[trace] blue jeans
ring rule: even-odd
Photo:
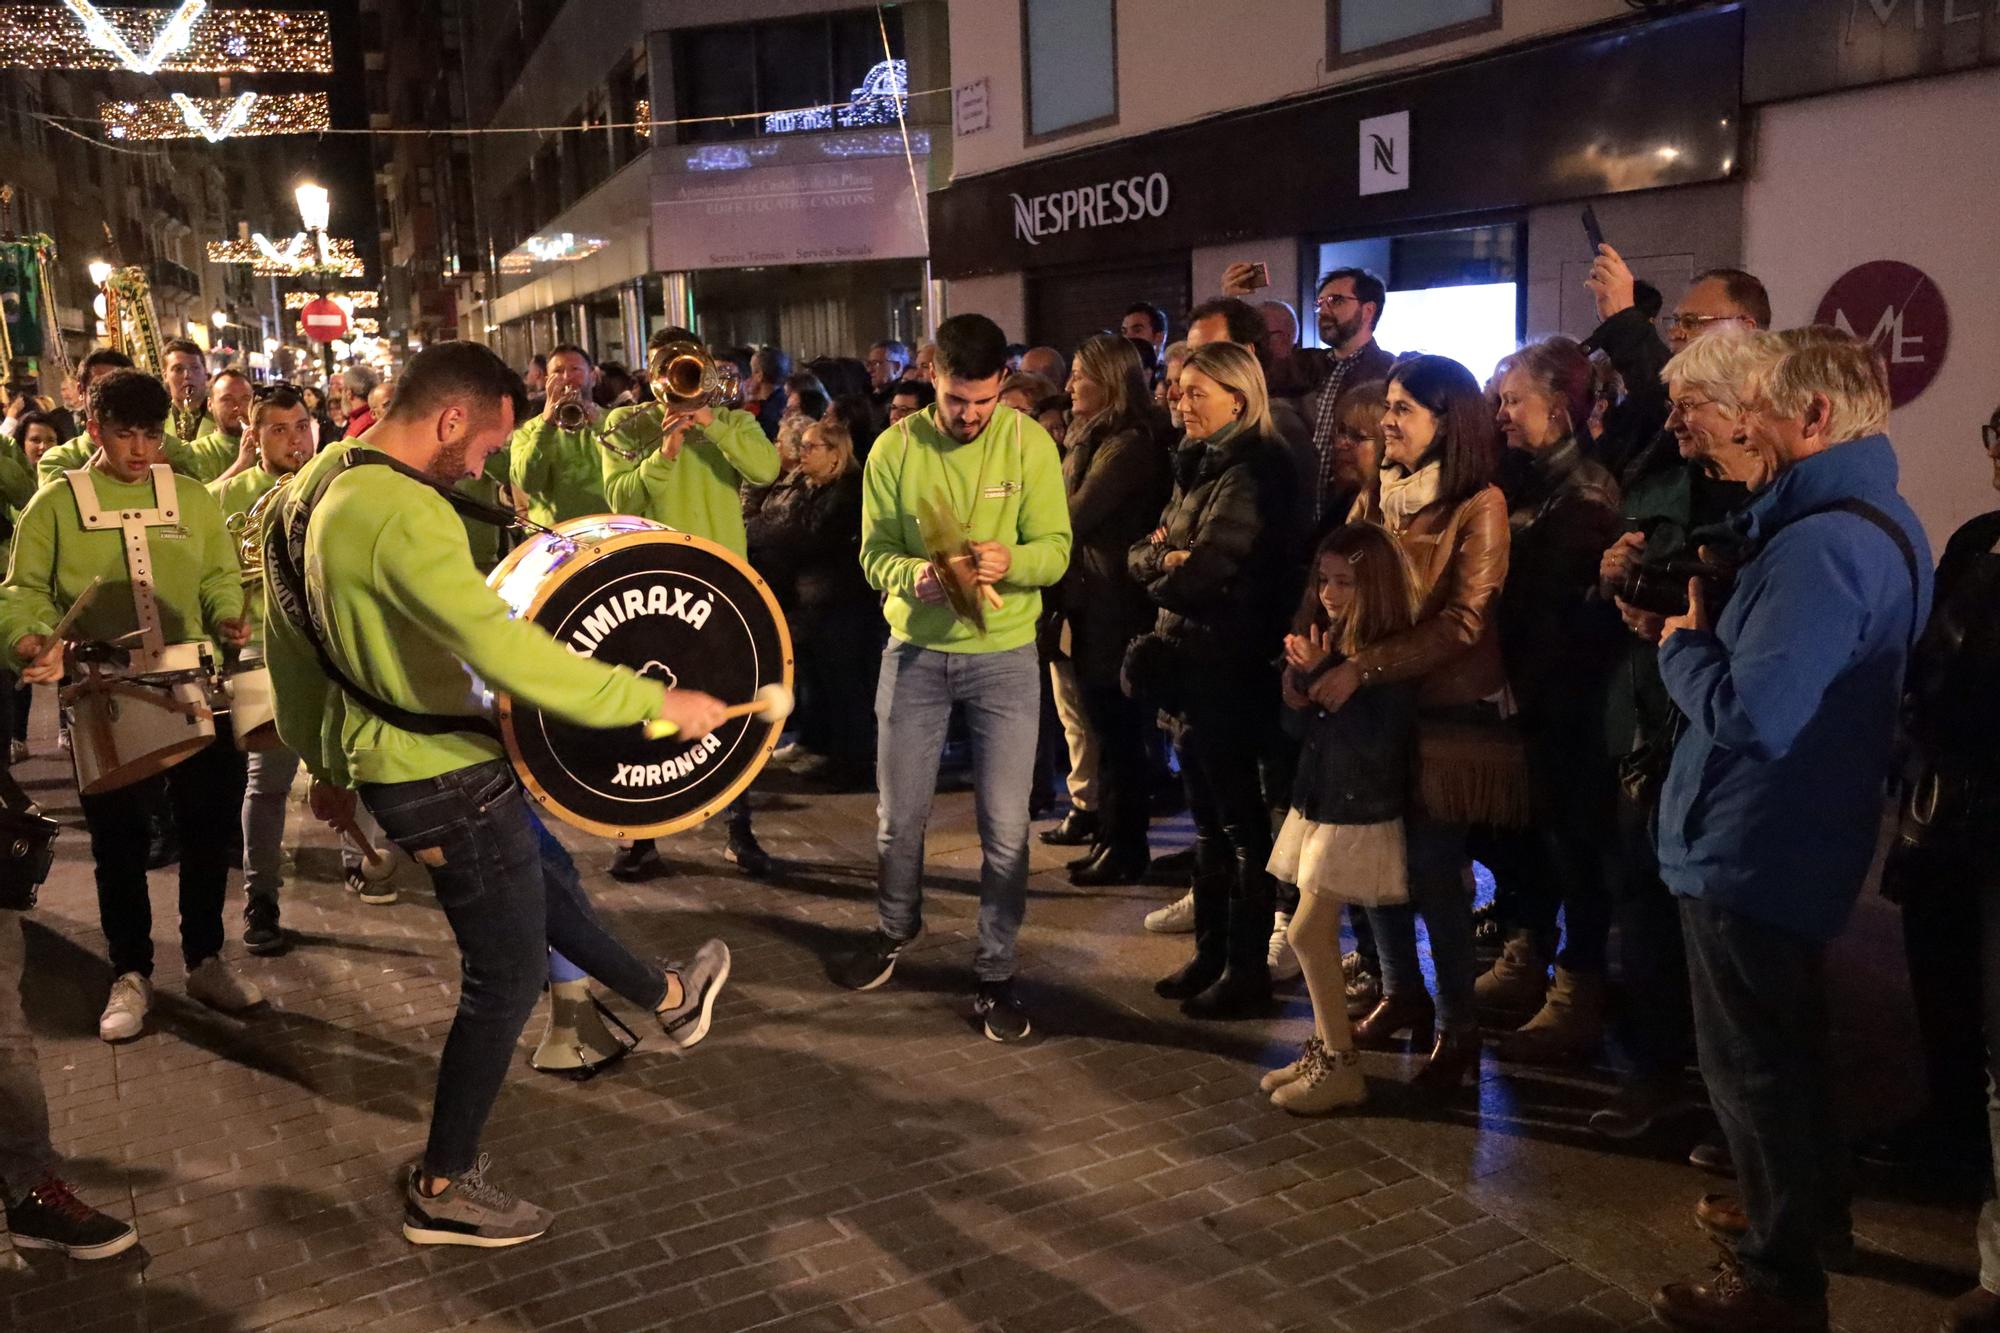
[[[652,1011],[666,997],[664,971],[633,956],[596,918],[569,855],[532,813],[509,765],[497,759],[419,781],[363,785],[360,795],[388,837],[428,871],[461,952],[461,991],[457,1013],[443,1049],[424,1168],[434,1176],[454,1176],[473,1166],[484,1125],[522,1031],[548,976],[547,949],[553,947],[630,1002]]]
[[[1406,823],[1407,869],[1410,894],[1409,904],[1366,909],[1378,951],[1385,996],[1414,997],[1425,991],[1416,939],[1416,915],[1422,913],[1429,938],[1437,983],[1436,1004],[1439,1025],[1449,1030],[1475,1029],[1474,988],[1476,969],[1471,899],[1463,878],[1467,830],[1464,826],[1411,818]]]
[[[920,933],[925,831],[935,792],[941,752],[953,704],[962,705],[972,747],[976,815],[983,850],[975,975],[982,981],[1004,981],[1013,975],[1016,938],[1025,913],[1028,864],[1029,801],[1038,735],[1041,669],[1034,644],[998,653],[944,653],[893,639],[882,655],[875,703],[878,729],[879,926],[889,937],[906,941]]]
[[[1833,1122],[1830,1100],[1830,1065],[1823,943],[1695,898],[1682,897],[1680,904],[1689,965],[1700,1068],[1734,1163],[1750,1229],[1736,1249],[1751,1284],[1791,1300],[1819,1299],[1827,1288],[1819,1247],[1824,1239],[1850,1234],[1849,1151]]]

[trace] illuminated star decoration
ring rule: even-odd
[[[245,93],[236,98],[192,98],[176,92],[170,100],[109,102],[99,106],[99,117],[110,139],[135,142],[203,137],[214,143],[226,138],[324,132],[330,125],[330,103],[326,93]]]
[[[334,71],[327,11],[217,8],[198,0],[161,7],[100,7],[85,0],[63,0],[63,5],[0,3],[0,66],[49,69],[228,74],[330,74]]]
[[[116,57],[127,70],[146,75],[156,74],[170,57],[188,46],[195,23],[207,8],[207,0],[184,0],[157,35],[145,57],[138,55],[121,32],[108,21],[89,0],[64,0],[65,5],[83,27],[86,36],[94,46]]]

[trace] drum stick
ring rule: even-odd
[[[370,866],[379,866],[383,861],[382,854],[375,848],[356,822],[350,818],[332,822],[336,832],[347,838]]]
[[[52,642],[65,640],[69,630],[80,615],[90,604],[101,587],[103,581],[102,576],[93,578],[90,584],[81,592],[61,618],[49,637]]]
[[[762,687],[753,701],[726,707],[723,714],[724,720],[762,714],[771,722],[782,722],[794,709],[794,698],[791,690],[782,684],[774,683]],[[677,733],[671,725],[658,718],[643,724],[646,738],[652,740],[665,739]]]

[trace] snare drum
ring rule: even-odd
[[[224,674],[222,684],[236,747],[246,752],[265,751],[283,747],[275,725],[275,697],[269,670],[263,658],[245,656]]]
[[[80,795],[90,796],[116,790],[161,773],[213,743],[216,732],[210,701],[212,657],[208,643],[169,644],[161,659],[161,670],[135,675],[95,672],[63,691],[62,702],[70,717],[71,747]]]

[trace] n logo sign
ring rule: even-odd
[[[1404,111],[1363,120],[1359,127],[1359,194],[1363,196],[1405,190],[1410,187],[1410,112]]]

